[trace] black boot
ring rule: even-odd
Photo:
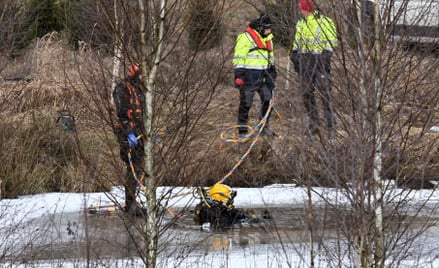
[[[268,126],[265,126],[261,132],[262,137],[263,136],[266,136],[272,138],[273,138],[277,136],[276,133],[269,129]]]
[[[147,209],[141,206],[136,202],[132,202],[131,204],[128,204],[124,207],[124,211],[130,215],[137,217],[146,217],[147,213]]]

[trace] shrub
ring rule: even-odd
[[[189,8],[189,19],[188,26],[190,45],[197,48],[202,49],[209,49],[217,46],[221,41],[221,19],[215,10],[215,8],[219,5],[220,1],[212,0],[207,1],[205,0],[191,0]]]

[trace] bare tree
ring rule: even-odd
[[[17,125],[13,130],[6,128],[2,136],[2,172],[18,178],[42,177],[43,171],[59,170],[59,164],[46,149],[54,148],[55,127],[43,108],[50,110],[66,105],[75,113],[77,121],[77,152],[83,162],[70,168],[69,176],[82,185],[66,188],[87,190],[86,184],[94,184],[93,190],[108,190],[110,186],[119,185],[124,175],[114,135],[114,109],[111,102],[111,94],[115,81],[124,77],[131,62],[138,61],[142,63],[148,108],[145,112],[147,140],[145,147],[147,162],[144,169],[147,175],[142,196],[148,208],[149,218],[124,222],[129,237],[133,239],[137,253],[149,267],[157,266],[157,254],[166,248],[159,238],[172,234],[166,232],[179,219],[166,215],[175,189],[156,195],[157,186],[196,186],[212,184],[234,165],[238,150],[233,146],[219,148],[218,137],[219,131],[235,121],[235,110],[230,65],[234,36],[248,20],[267,10],[282,31],[280,41],[288,43],[291,38],[293,23],[297,16],[297,1],[256,1],[252,9],[245,9],[244,1],[215,1],[213,22],[227,25],[230,19],[235,23],[217,33],[225,35],[203,50],[194,47],[187,28],[192,15],[187,1],[91,1],[83,0],[81,9],[86,27],[79,50],[49,54],[40,52],[45,49],[58,49],[61,43],[55,33],[39,40],[33,50],[42,53],[27,65],[26,74],[31,73],[34,81],[3,81],[2,104],[16,103],[2,106],[2,126]],[[338,1],[318,2],[323,12],[334,17],[340,30],[340,46],[334,55],[333,88],[338,123],[336,139],[310,138],[303,135],[304,118],[297,92],[297,77],[288,70],[288,46],[276,45],[279,71],[276,108],[287,120],[274,121],[273,126],[279,128],[280,137],[273,141],[262,141],[229,180],[231,184],[260,185],[275,182],[302,182],[308,195],[303,217],[310,247],[304,253],[314,266],[319,256],[325,255],[331,266],[380,267],[389,264],[396,266],[409,255],[416,238],[428,228],[437,208],[427,207],[429,199],[419,205],[411,203],[412,189],[391,187],[390,179],[398,187],[424,188],[431,185],[428,180],[437,178],[438,140],[431,127],[438,124],[438,57],[431,49],[438,46],[434,38],[427,44],[414,42],[412,33],[398,26],[398,18],[408,16],[408,1],[386,1]],[[326,199],[325,204],[314,203],[315,186],[334,187],[341,198],[348,200],[348,208],[339,200]],[[424,18],[437,6],[434,0],[427,0],[410,26]],[[0,21],[9,22],[20,13],[11,12],[11,1],[0,9]],[[8,54],[12,24],[6,23],[7,29],[2,32],[2,53]],[[34,124],[16,124],[22,113],[32,117]],[[327,233],[333,231],[337,241],[323,239]],[[369,4],[375,12],[365,13],[363,9]],[[33,182],[26,180],[27,191],[34,186]],[[109,196],[119,207],[117,196]],[[93,257],[90,243],[87,257]],[[43,144],[43,151],[32,150]],[[278,86],[289,83],[291,89]],[[24,163],[16,169],[15,162]],[[2,61],[2,72],[7,63]],[[243,16],[225,16],[231,13]],[[419,214],[427,214],[421,220]]]
[[[214,95],[227,74],[226,67],[229,52],[219,44],[209,50],[203,50],[199,47],[190,46],[187,36],[187,26],[190,19],[189,4],[185,2],[151,1],[141,1],[135,2],[118,1],[114,6],[104,2],[98,2],[95,8],[96,27],[105,29],[109,32],[113,32],[115,51],[120,47],[120,62],[127,66],[134,61],[141,62],[146,91],[145,96],[145,156],[144,179],[140,194],[149,215],[142,221],[127,221],[127,229],[136,240],[139,253],[148,267],[157,267],[157,253],[165,246],[158,243],[161,235],[177,218],[166,220],[167,204],[174,194],[171,190],[157,196],[157,187],[166,183],[171,186],[180,185],[191,185],[193,176],[198,171],[197,166],[209,164],[204,160],[200,161],[211,149],[215,139],[210,137],[205,141],[199,142],[215,134],[214,130],[205,131],[206,126],[203,119],[209,111]],[[93,127],[92,133],[108,133],[114,126],[114,112],[111,103],[110,87],[111,75],[117,73],[104,63],[108,56],[88,58],[88,63],[78,71],[83,80],[83,86],[86,90],[83,104],[95,119],[106,123]],[[119,160],[114,148],[114,138],[105,134],[100,142],[112,156],[106,160],[112,163],[115,172],[123,179],[123,169],[119,168]],[[219,25],[225,11],[223,2],[215,2],[214,15],[211,19]],[[101,168],[90,156],[83,155],[85,161],[97,174]],[[108,180],[118,184],[113,178],[103,177],[97,181]],[[195,144],[206,145],[201,151]],[[117,19],[111,14],[118,14]],[[112,58],[118,58],[117,53]],[[194,153],[198,157],[191,157]],[[117,6],[117,11],[112,9]]]
[[[406,241],[413,241],[415,236],[426,229],[422,228],[408,239],[406,226],[395,231],[392,220],[398,213],[406,214],[401,205],[410,202],[410,188],[401,197],[399,192],[387,186],[389,179],[393,179],[399,187],[407,187],[408,178],[424,186],[428,185],[428,180],[418,168],[423,164],[414,159],[418,157],[424,158],[434,152],[423,152],[416,149],[423,144],[437,144],[437,140],[429,130],[435,117],[437,121],[437,91],[433,84],[437,82],[437,71],[426,71],[438,67],[437,57],[431,50],[431,43],[427,46],[407,46],[413,37],[408,32],[398,40],[395,39],[395,26],[400,15],[407,14],[407,5],[397,5],[397,1],[366,3],[371,1],[352,1],[343,6],[338,2],[322,4],[319,8],[335,17],[340,31],[341,45],[336,53],[335,72],[332,72],[338,119],[338,137],[332,141],[313,139],[306,143],[309,148],[303,149],[304,153],[309,155],[303,163],[306,185],[321,185],[329,183],[338,188],[350,200],[352,209],[352,219],[341,226],[355,257],[351,263],[356,267],[383,267],[390,259],[395,260],[411,249],[397,246],[396,241],[405,237]],[[431,17],[432,8],[423,8],[418,4],[418,18]],[[371,12],[368,17],[364,10],[366,6],[373,7]],[[426,101],[424,91],[433,97]],[[416,228],[415,220],[411,220],[408,224]],[[413,99],[417,104],[415,109],[411,109]],[[395,154],[404,155],[404,160],[400,157],[395,158]],[[429,107],[428,112],[422,109],[422,105]],[[405,26],[414,26],[415,20]],[[367,27],[372,20],[374,27]],[[433,3],[427,4],[428,7],[434,7]],[[395,194],[401,198],[397,202]],[[314,220],[313,227],[317,218],[308,217]],[[433,45],[437,46],[437,40]]]

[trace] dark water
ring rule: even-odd
[[[130,220],[117,214],[111,216],[95,215],[84,213],[66,213],[52,215],[46,218],[31,223],[34,228],[29,235],[33,238],[20,240],[14,245],[14,249],[6,253],[2,260],[27,262],[31,260],[66,259],[81,259],[120,258],[144,255],[143,232],[143,219]],[[336,238],[336,231],[341,222],[348,221],[351,217],[351,211],[347,210],[321,209],[314,211],[312,220],[318,224],[309,227],[306,223],[310,216],[305,209],[297,208],[269,208],[271,219],[265,220],[261,217],[261,223],[253,225],[238,226],[212,231],[202,231],[200,226],[194,224],[191,211],[186,211],[178,221],[171,223],[172,218],[167,214],[161,227],[159,250],[162,254],[170,254],[177,251],[183,255],[190,252],[206,252],[218,250],[225,250],[231,247],[250,247],[263,244],[271,244],[305,242],[310,242],[310,236],[308,230],[312,229],[314,234],[313,240]],[[262,215],[264,209],[254,209],[255,215]],[[324,225],[319,224],[324,221]]]
[[[81,213],[65,213],[55,214],[26,223],[29,228],[19,232],[29,232],[21,239],[17,239],[4,255],[3,260],[25,261],[44,259],[100,258],[106,257],[113,258],[136,256],[143,253],[143,219],[127,219],[121,212],[109,215],[91,215],[83,212]],[[178,221],[172,222],[170,215],[165,215],[161,228],[160,241],[160,252],[175,251],[175,249],[191,251],[204,251],[225,249],[231,246],[238,246],[242,247],[260,244],[268,244],[277,241],[291,242],[304,240],[305,235],[303,229],[303,211],[283,208],[274,208],[269,210],[275,220],[265,220],[258,224],[250,226],[242,226],[238,225],[220,230],[203,231],[200,225],[195,224],[192,217],[192,211],[187,210]],[[263,211],[257,209],[256,213],[260,215]],[[9,230],[13,233],[17,230]]]

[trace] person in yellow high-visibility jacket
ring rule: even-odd
[[[240,136],[247,134],[248,129],[245,127],[248,123],[249,112],[252,105],[255,92],[258,92],[262,103],[260,111],[259,119],[262,119],[267,113],[272,97],[272,91],[275,86],[275,81],[277,74],[274,62],[274,54],[271,29],[272,25],[271,20],[267,14],[261,14],[259,18],[252,20],[246,30],[237,37],[234,49],[233,65],[234,67],[234,81],[235,87],[239,89],[240,99],[237,124],[242,126],[238,130]],[[274,137],[276,135],[268,127],[269,114],[268,113],[266,125],[260,134]]]
[[[298,73],[300,80],[300,86],[303,97],[304,106],[305,106],[309,121],[309,125],[307,133],[312,135],[320,133],[320,126],[318,110],[314,93],[316,88],[321,95],[324,108],[328,132],[330,137],[335,136],[335,125],[336,123],[332,101],[330,80],[331,58],[334,49],[337,45],[337,30],[334,21],[330,18],[323,15],[320,11],[316,9],[312,0],[299,0],[299,9],[302,17],[297,24],[290,58],[293,63],[295,71]]]

